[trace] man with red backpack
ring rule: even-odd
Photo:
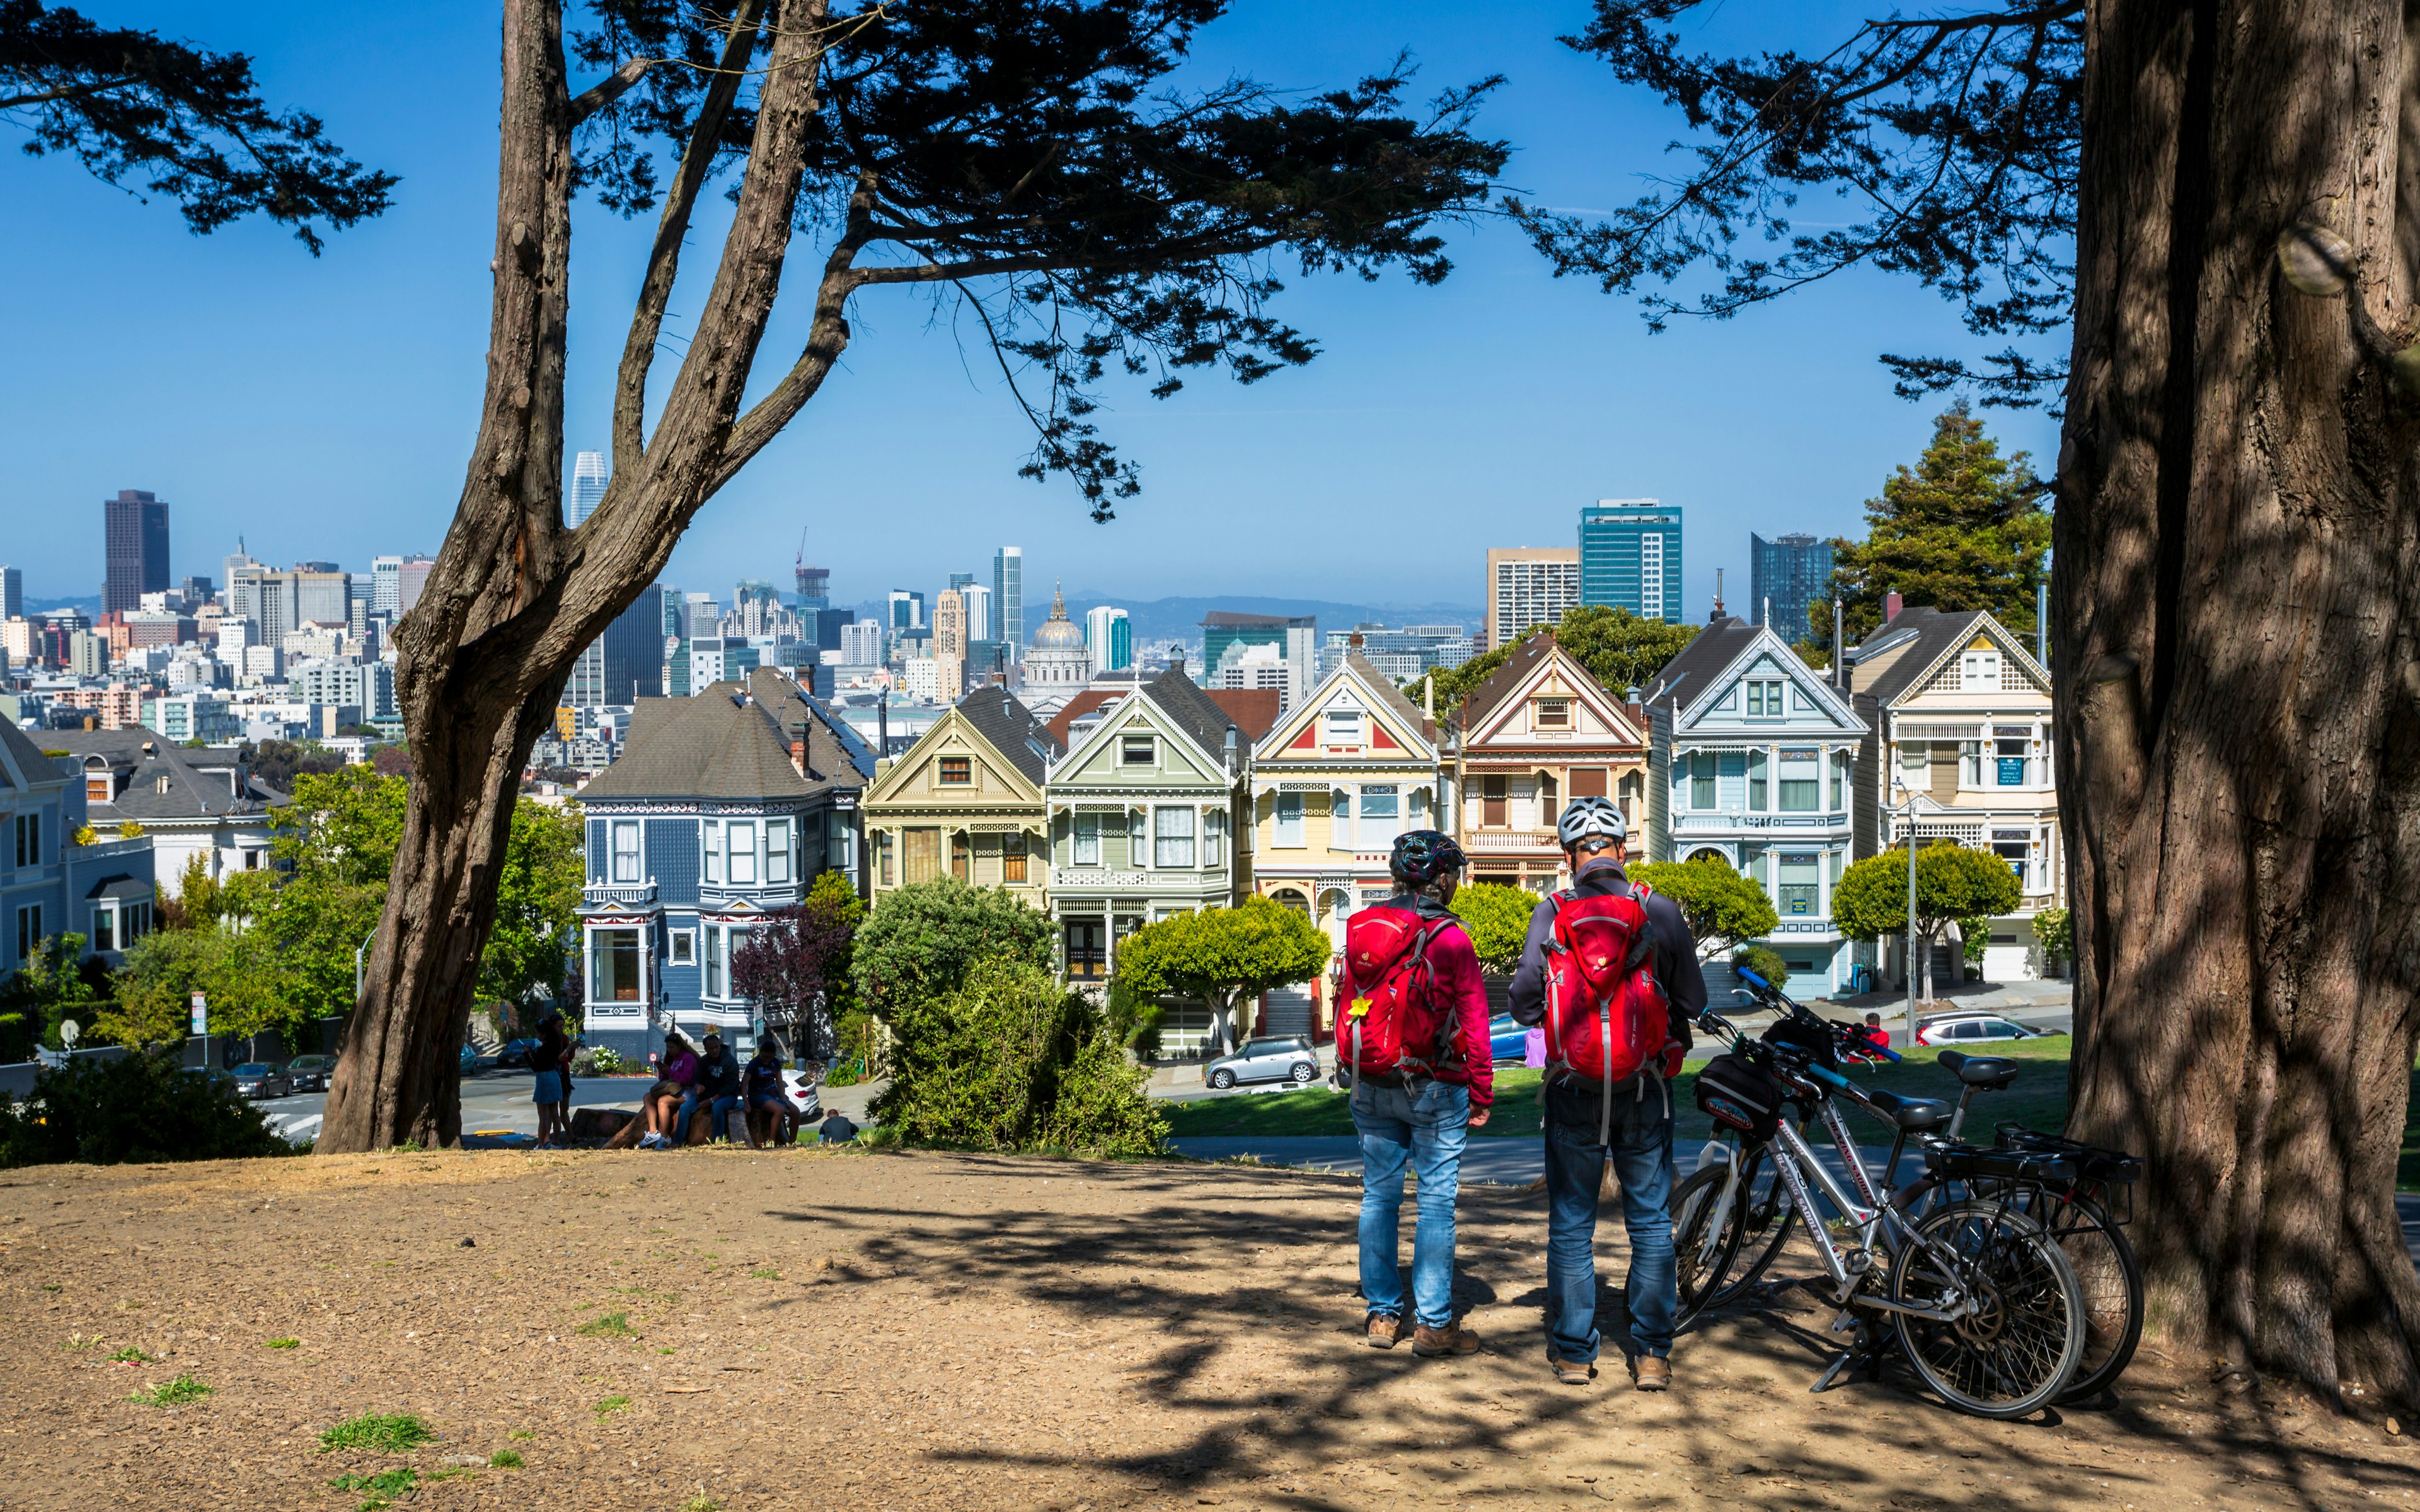
[[[1351,1091],[1350,1107],[1363,1154],[1364,1191],[1359,1220],[1359,1270],[1368,1345],[1389,1350],[1405,1335],[1404,1297],[1399,1268],[1399,1223],[1407,1161],[1419,1177],[1418,1213],[1412,1271],[1414,1353],[1423,1356],[1473,1353],[1479,1340],[1456,1322],[1451,1298],[1459,1162],[1468,1131],[1486,1123],[1493,1094],[1488,1003],[1476,954],[1459,920],[1448,910],[1466,858],[1452,840],[1437,831],[1421,829],[1397,838],[1388,863],[1398,892],[1352,915],[1347,926],[1337,1027],[1339,1077]]]
[[[1673,1182],[1673,1118],[1669,1083],[1692,1040],[1690,1026],[1706,1006],[1706,991],[1686,919],[1674,903],[1626,878],[1626,823],[1615,804],[1596,796],[1573,799],[1557,826],[1575,880],[1536,907],[1511,991],[1512,1017],[1545,1028],[1544,1150],[1549,1222],[1546,1327],[1548,1363],[1559,1382],[1583,1385],[1592,1377],[1599,1346],[1594,1256],[1598,1196],[1608,1158],[1620,1182],[1631,1255],[1625,1292],[1630,1323],[1632,1372],[1637,1390],[1665,1391],[1677,1296],[1669,1202]]]

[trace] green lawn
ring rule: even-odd
[[[1304,1090],[1212,1099],[1168,1105],[1172,1133],[1178,1136],[1220,1135],[1266,1136],[1349,1134],[1354,1132],[1343,1093],[1323,1087]],[[1990,1052],[2027,1062],[2009,1090],[1980,1095],[1969,1119],[1969,1134],[1987,1140],[1994,1123],[2012,1120],[2054,1133],[2063,1126],[2067,1097],[2066,1074],[2071,1041],[2064,1036],[1991,1045]],[[1541,1072],[1510,1065],[1497,1067],[1495,1113],[1479,1136],[1535,1137],[1542,1132]],[[1956,1100],[1961,1086],[1928,1052],[1895,1066],[1849,1072],[1861,1084],[1906,1095]],[[1681,1141],[1704,1140],[1711,1133],[1710,1122],[1695,1104],[1694,1081],[1699,1061],[1686,1066],[1673,1088]],[[1889,1136],[1883,1125],[1851,1110],[1852,1127],[1884,1144]],[[2420,1127],[2407,1142],[2407,1164],[2420,1165]]]

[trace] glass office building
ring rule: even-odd
[[[1654,500],[1605,500],[1581,507],[1579,532],[1581,602],[1586,605],[1624,608],[1643,617],[1679,624],[1683,619],[1683,511],[1679,505],[1666,506]]]

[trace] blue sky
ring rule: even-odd
[[[1936,406],[1895,399],[1877,351],[1975,353],[1951,307],[1909,281],[1854,273],[1730,320],[1647,333],[1633,304],[1549,273],[1510,227],[1484,223],[1452,234],[1457,271],[1441,288],[1331,278],[1295,282],[1278,311],[1318,340],[1320,359],[1248,389],[1202,376],[1169,403],[1120,393],[1100,423],[1144,469],[1145,492],[1109,525],[1092,524],[1071,487],[1016,478],[1030,438],[987,361],[908,292],[860,297],[846,364],[790,430],[704,510],[675,555],[669,581],[722,594],[738,577],[786,578],[801,532],[844,603],[987,567],[994,544],[1025,548],[1029,599],[1062,577],[1072,590],[1119,595],[1255,594],[1386,603],[1481,602],[1488,546],[1572,544],[1581,503],[1645,495],[1685,505],[1688,609],[1702,615],[1719,566],[1744,604],[1748,532],[1852,532],[1889,468],[1920,451]],[[192,238],[174,210],[92,182],[70,162],[0,152],[0,198],[12,207],[0,275],[14,295],[0,389],[0,561],[23,567],[31,597],[96,594],[101,571],[101,498],[128,486],[172,501],[176,572],[211,574],[240,532],[262,560],[331,559],[363,571],[375,552],[435,548],[459,490],[483,378],[495,151],[496,16],[491,4],[101,4],[88,13],[255,54],[270,100],[314,109],[356,156],[403,176],[389,215],[334,238],[318,260],[267,224]],[[1571,208],[1621,205],[1665,166],[1678,121],[1553,39],[1585,21],[1586,0],[1467,6],[1247,0],[1202,36],[1195,72],[1316,88],[1377,69],[1408,45],[1431,87],[1499,70],[1509,76],[1480,125],[1515,148],[1505,182],[1534,201]],[[603,447],[612,376],[644,243],[642,229],[587,207],[575,224],[569,448]],[[1708,46],[1799,45],[1834,36],[1856,7],[1732,3],[1711,20]],[[2047,416],[1991,414],[1993,431],[2046,467],[2056,435]],[[760,388],[774,378],[802,322],[777,317]],[[1780,16],[1803,30],[1766,39],[1746,29]],[[702,282],[715,242],[699,237],[689,261]]]

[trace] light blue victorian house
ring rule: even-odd
[[[1781,955],[1795,983],[1809,993],[1847,990],[1852,981],[1854,953],[1830,921],[1832,890],[1854,853],[1854,761],[1868,727],[1848,702],[1769,628],[1729,617],[1713,621],[1658,673],[1642,697],[1652,720],[1649,750],[1647,856],[1656,862],[1715,856],[1760,882],[1774,902],[1780,921],[1767,944]]]
[[[674,1024],[693,1038],[717,1030],[744,1057],[754,1045],[755,1007],[732,990],[730,961],[768,912],[800,903],[819,872],[840,870],[863,895],[859,799],[873,777],[874,754],[845,724],[810,698],[780,669],[757,669],[743,682],[717,682],[693,697],[638,699],[624,754],[580,793],[587,828],[586,883],[582,904],[586,1040],[642,1061]]]

